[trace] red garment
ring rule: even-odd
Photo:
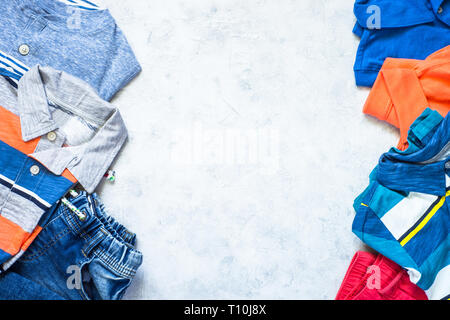
[[[355,254],[337,295],[335,300],[428,300],[424,291],[416,285],[411,282],[408,273],[398,265],[380,254],[377,255],[367,252],[360,251]]]

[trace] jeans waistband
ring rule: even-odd
[[[83,192],[76,196],[67,198],[71,203],[87,217],[83,219],[73,212],[67,205],[61,204],[58,211],[74,234],[82,239],[85,243],[82,250],[84,255],[88,257],[95,256],[100,259],[111,269],[123,276],[130,278],[134,276],[137,270],[142,263],[142,254],[116,234],[115,230],[108,224],[104,223],[100,220],[108,218],[103,212],[103,216],[99,218],[96,213],[95,207],[92,207],[90,196]]]
[[[92,195],[88,196],[88,200],[89,200],[97,217],[108,229],[108,231],[112,233],[112,235],[123,240],[126,243],[134,247],[136,243],[136,234],[130,231],[106,213],[105,206],[97,194],[93,193]]]

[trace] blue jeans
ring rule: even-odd
[[[16,273],[9,271],[0,275],[0,299],[3,300],[63,300],[63,298],[55,293],[44,287]]]
[[[85,218],[79,216],[64,204],[60,204],[47,213],[40,224],[43,228],[39,235],[25,253],[4,275],[0,275],[0,299],[49,299],[53,300],[59,298],[73,300],[118,300],[122,298],[142,262],[142,254],[134,248],[136,236],[105,213],[104,206],[95,194],[91,195],[82,192],[77,196],[68,197],[69,202],[84,214]],[[31,289],[17,291],[13,286]],[[38,287],[44,288],[40,294]]]

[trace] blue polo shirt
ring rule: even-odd
[[[356,84],[362,86],[372,86],[386,57],[397,58],[424,59],[434,52],[450,44],[450,1],[444,0],[356,0],[354,7],[354,13],[357,19],[353,32],[361,38],[354,67]]]

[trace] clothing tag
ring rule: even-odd
[[[64,198],[61,199],[61,202],[66,206],[74,213],[78,216],[81,221],[84,221],[86,218],[87,217],[86,214],[81,211],[77,208],[64,197]]]
[[[113,170],[108,170],[108,171],[104,176],[108,181],[113,182],[116,180],[116,172]]]

